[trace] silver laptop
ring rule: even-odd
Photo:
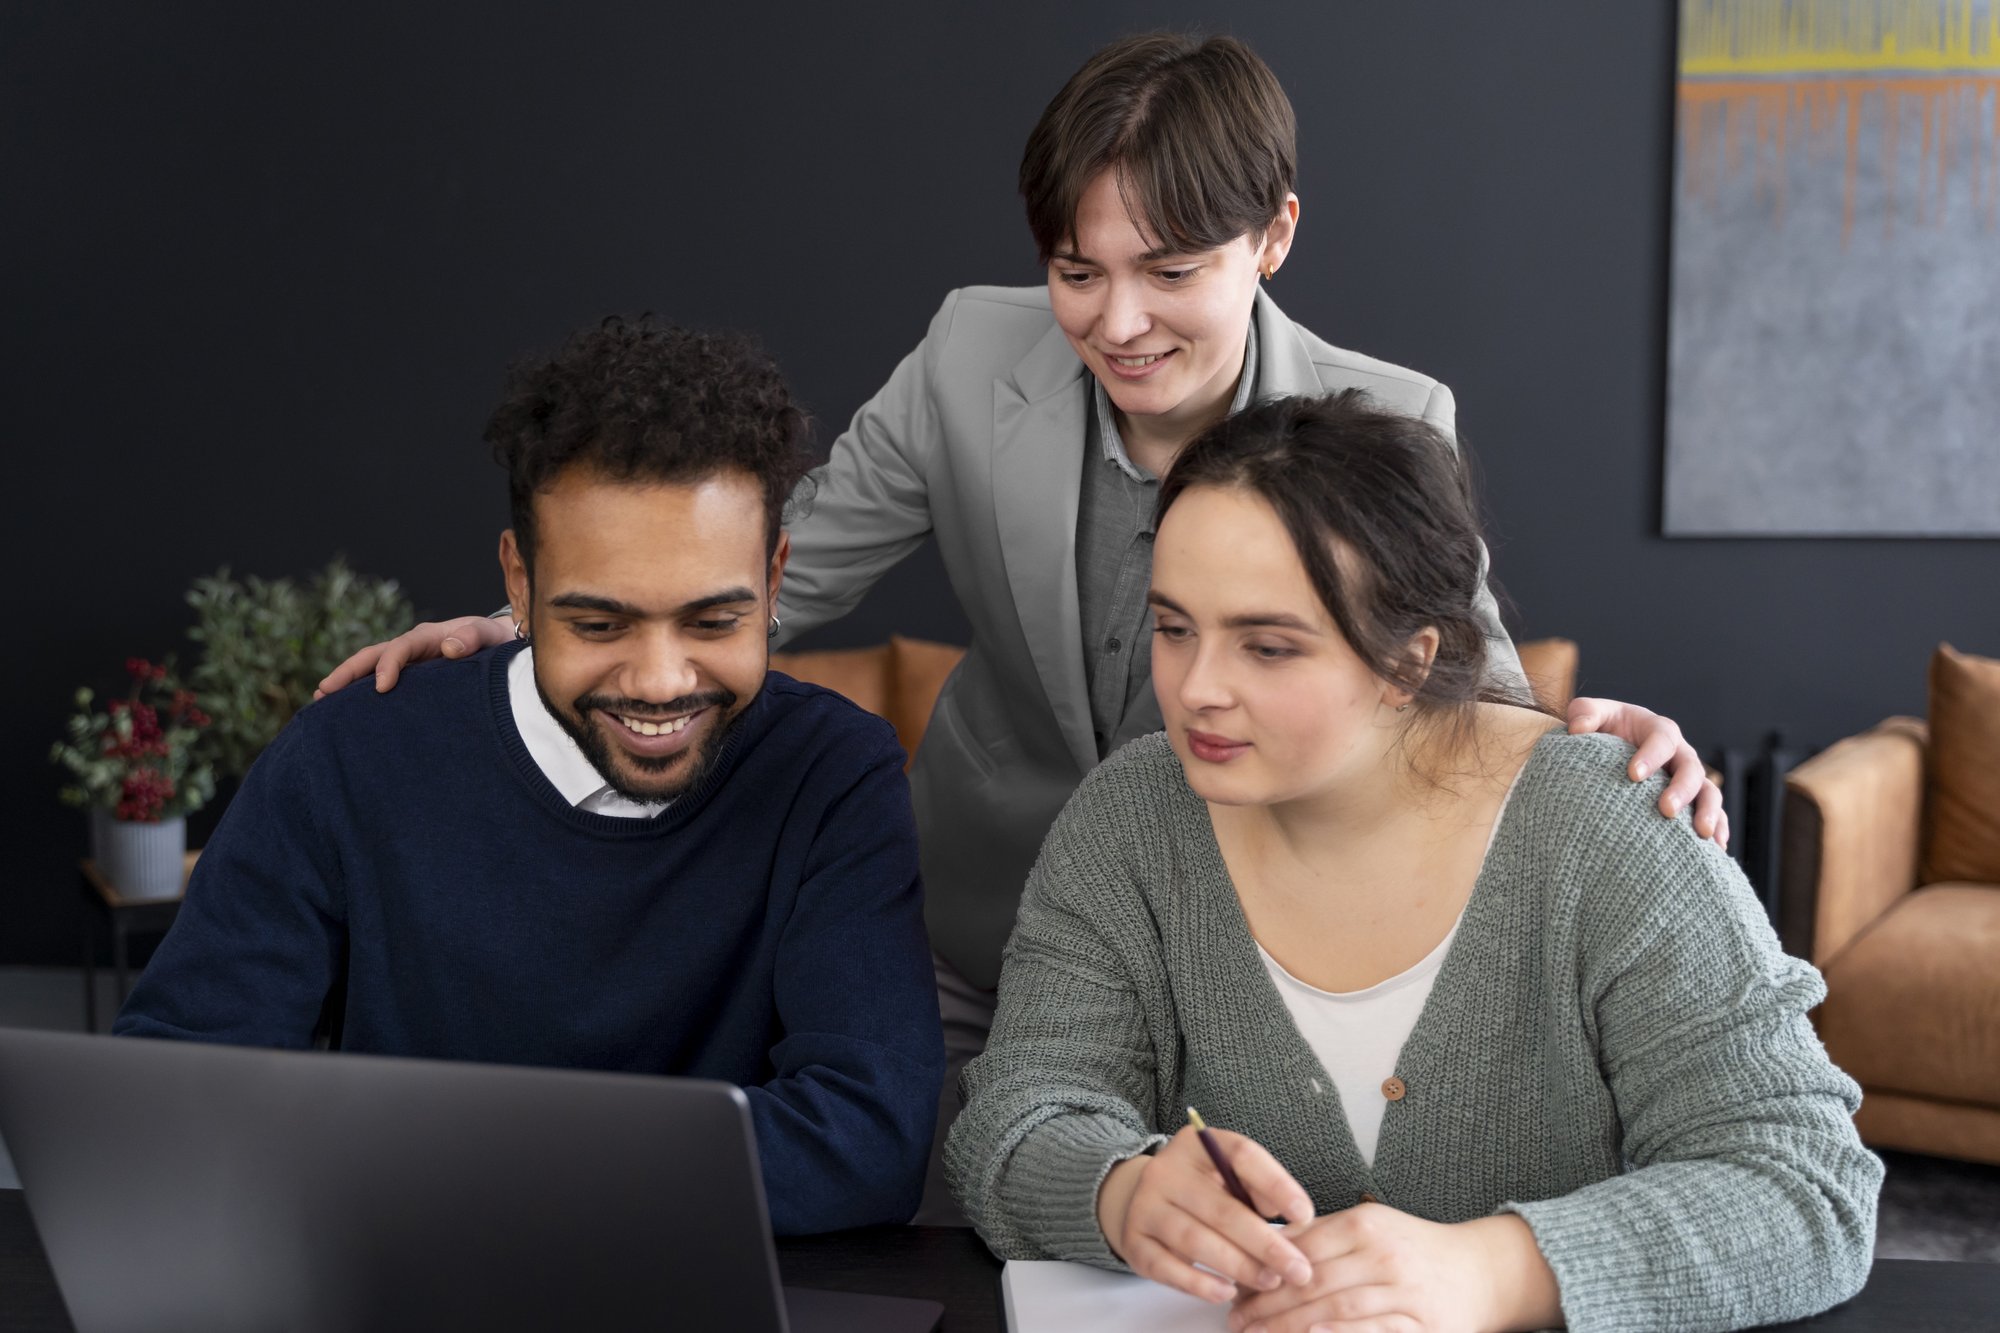
[[[486,1330],[727,1328],[769,1333],[930,1333],[943,1313],[936,1303],[781,1288],[745,1095],[733,1085],[700,1080],[253,1049],[0,1029],[0,1127],[77,1333],[171,1330],[234,1333],[471,1328]]]

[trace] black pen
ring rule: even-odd
[[[1254,1213],[1261,1214],[1243,1186],[1219,1144],[1196,1110],[1190,1106],[1187,1110],[1190,1123],[1196,1128],[1198,1136],[1232,1196]]]

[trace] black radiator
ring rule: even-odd
[[[1781,733],[1771,732],[1758,747],[1725,747],[1715,766],[1721,771],[1724,805],[1731,831],[1730,853],[1736,857],[1775,926],[1780,918],[1780,885],[1779,860],[1783,844],[1784,776],[1809,754],[1787,745]]]

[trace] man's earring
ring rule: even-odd
[[[775,638],[779,632],[781,625],[780,619],[774,613],[770,617],[770,624],[767,634],[767,638]]]
[[[525,640],[530,637],[528,632],[525,626],[525,622],[521,620],[515,620],[514,625],[516,639]]]
[[[1264,272],[1264,276],[1267,282],[1274,280],[1277,270],[1277,264],[1274,262],[1267,265]]]

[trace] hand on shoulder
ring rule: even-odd
[[[321,681],[313,693],[316,700],[336,692],[372,672],[377,693],[393,690],[404,666],[439,657],[454,658],[468,656],[505,641],[514,634],[508,621],[482,616],[467,616],[447,621],[422,623],[393,639],[364,647],[347,658]]]
[[[1635,783],[1663,770],[1669,775],[1658,801],[1661,814],[1670,819],[1692,806],[1695,833],[1727,848],[1730,832],[1719,787],[1709,779],[1704,765],[1676,722],[1641,706],[1607,699],[1580,697],[1569,703],[1568,724],[1572,734],[1600,733],[1618,737],[1636,747],[1627,772]]]

